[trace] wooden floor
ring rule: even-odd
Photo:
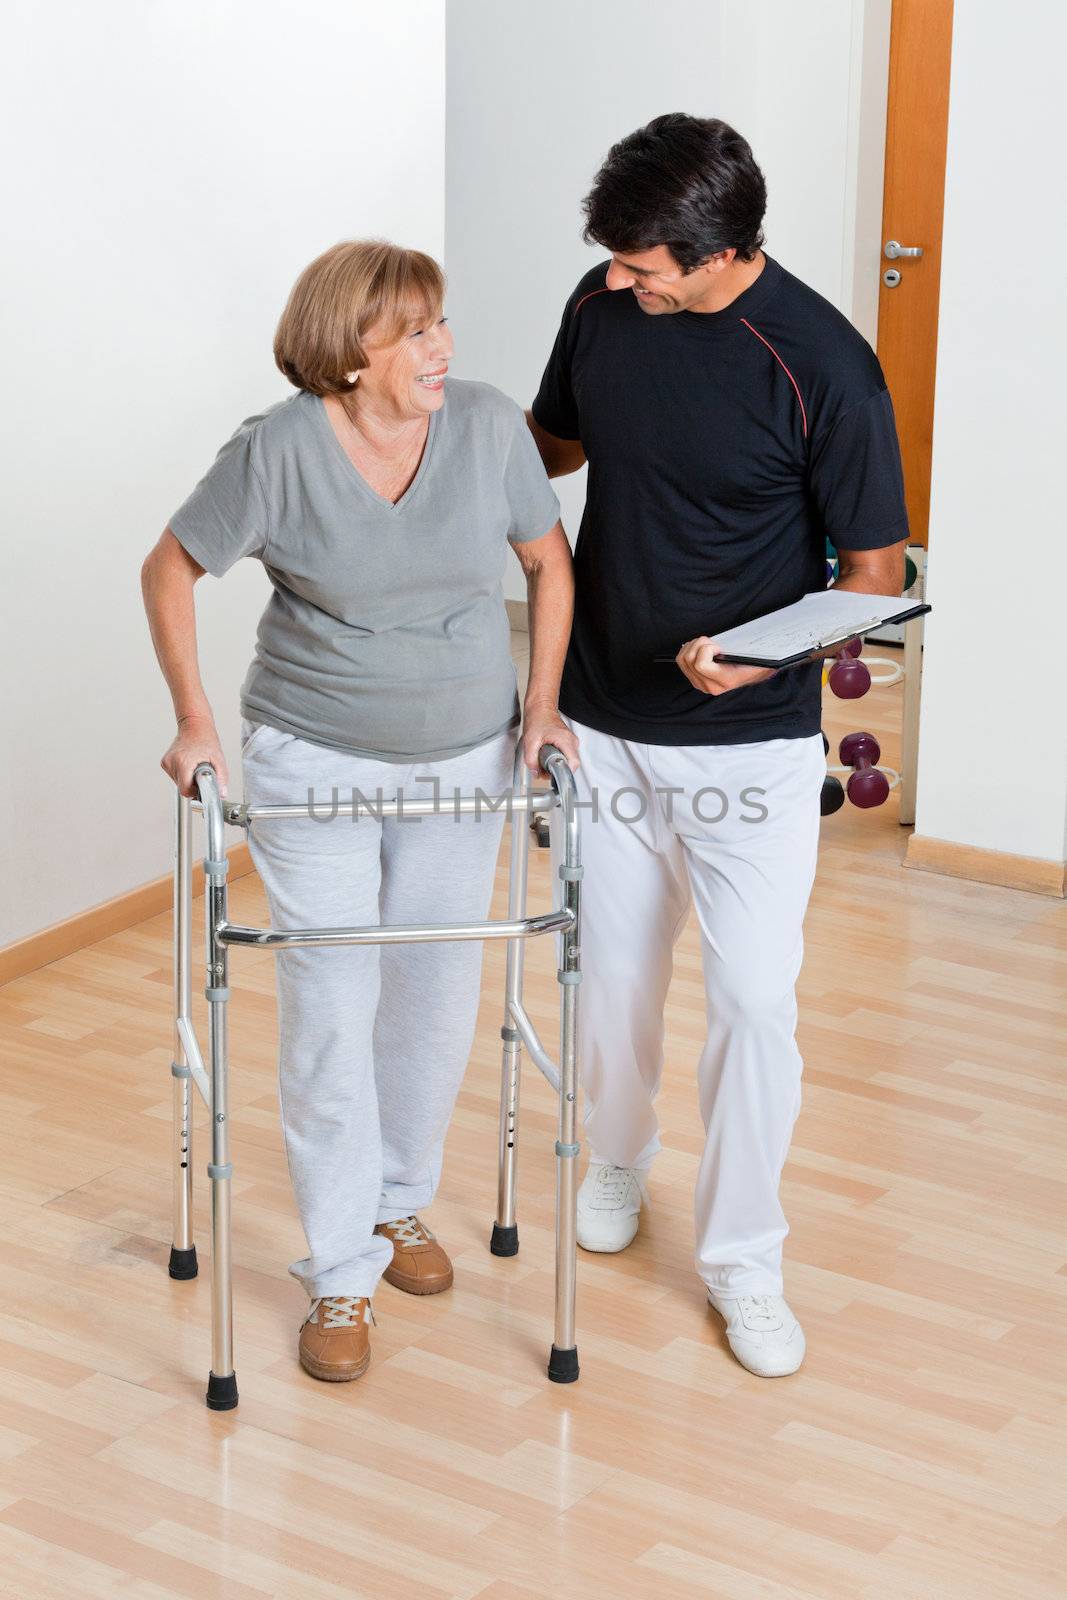
[[[1067,920],[1060,902],[901,870],[895,794],[884,811],[827,818],[800,996],[807,1094],[785,1178],[788,1293],[808,1332],[808,1362],[789,1380],[757,1380],[732,1360],[691,1268],[690,1195],[701,1142],[692,1072],[702,1033],[702,987],[692,927],[682,941],[671,998],[661,1157],[640,1239],[622,1256],[579,1259],[580,1385],[558,1389],[543,1377],[552,1305],[553,1101],[537,1073],[525,1079],[519,1257],[496,1261],[486,1250],[494,1199],[502,951],[490,948],[478,1040],[450,1138],[445,1181],[431,1220],[457,1261],[454,1291],[422,1301],[381,1286],[370,1373],[355,1385],[325,1386],[302,1374],[294,1350],[306,1303],[285,1266],[304,1252],[280,1142],[274,1070],[273,957],[237,951],[232,958],[232,1115],[238,1411],[212,1415],[202,1403],[209,1356],[206,1128],[199,1106],[195,1155],[201,1278],[189,1284],[169,1280],[170,924],[159,916],[0,990],[3,1144],[0,1196],[0,1593],[41,1600],[79,1596],[424,1600],[645,1600],[1023,1600],[1064,1595],[1064,1371]],[[829,731],[872,726],[894,760],[900,688],[875,691],[859,708],[828,704]],[[529,1009],[550,1038],[555,1014],[554,954],[544,940],[530,947]],[[257,879],[234,884],[231,911],[242,922],[267,916]],[[536,854],[532,898],[548,904],[546,855]]]

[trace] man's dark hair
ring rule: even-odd
[[[767,200],[765,180],[746,140],[722,120],[672,112],[658,117],[612,146],[582,206],[586,219],[583,237],[616,253],[646,251],[664,244],[687,274],[716,252],[733,247],[741,260],[751,260],[764,239],[761,227]]]

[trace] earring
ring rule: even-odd
[[[359,375],[359,371],[347,373],[345,376],[349,383],[354,384],[358,381]]]

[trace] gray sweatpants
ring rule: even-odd
[[[430,1205],[439,1183],[444,1138],[472,1043],[479,997],[481,942],[445,942],[296,949],[278,952],[279,1098],[287,1163],[310,1254],[288,1267],[310,1296],[371,1296],[392,1257],[392,1244],[372,1229]],[[251,855],[266,891],[274,928],[478,921],[487,917],[504,815],[498,811],[457,817],[448,810],[427,818],[292,819],[254,822],[249,833]],[[457,758],[404,765],[381,762],[322,747],[263,724],[242,723],[243,796],[249,804],[306,803],[312,789],[316,815],[328,818],[334,789],[345,802],[356,788],[368,799],[433,799],[429,778],[437,776],[443,807],[454,793],[500,795],[510,787],[516,738],[508,732]]]

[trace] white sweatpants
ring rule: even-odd
[[[311,1296],[371,1296],[392,1257],[392,1243],[372,1229],[429,1206],[439,1183],[444,1138],[474,1037],[483,946],[477,941],[291,949],[277,953],[280,1108],[287,1163],[310,1254],[288,1268]],[[481,921],[488,915],[504,813],[483,812],[416,818],[301,818],[252,823],[248,841],[277,928]],[[500,795],[511,787],[515,738],[507,733],[457,758],[398,765],[327,749],[269,726],[242,724],[243,797],[251,804],[304,803],[313,790],[315,817],[329,817],[333,796],[347,802],[356,788],[369,800],[433,799],[430,777],[439,779],[442,806],[454,793]]]
[[[650,746],[607,735],[568,719],[580,742],[579,787],[583,862],[579,1057],[590,1158],[647,1170],[660,1146],[654,1103],[663,1067],[664,1011],[675,943],[694,903],[701,935],[708,1031],[697,1069],[700,1105],[707,1135],[695,1192],[696,1267],[708,1287],[725,1294],[782,1293],[781,1247],[788,1230],[777,1191],[800,1101],[801,1059],[795,1040],[795,986],[802,960],[802,925],[816,867],[820,791],[826,764],[820,735],[730,746]]]

